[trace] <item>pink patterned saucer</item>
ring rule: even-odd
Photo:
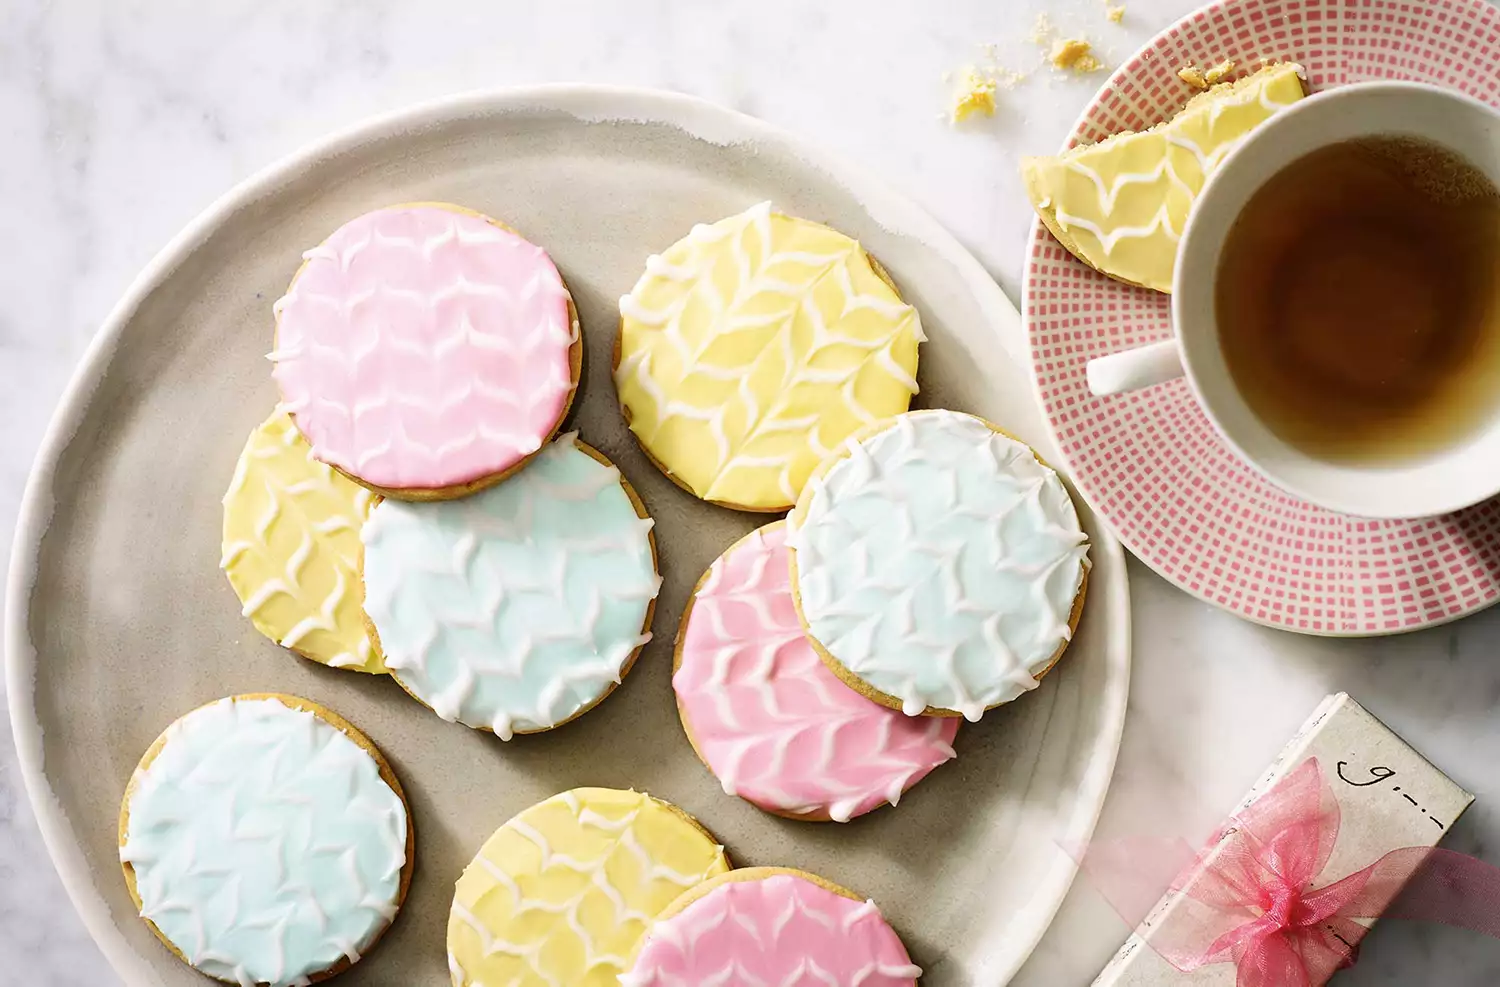
[[[1347,636],[1389,634],[1433,626],[1474,612],[1500,600],[1500,498],[1454,514],[1417,520],[1371,521],[1326,511],[1278,489],[1235,455],[1217,434],[1182,379],[1142,391],[1104,398],[1093,397],[1085,383],[1085,364],[1094,357],[1170,337],[1169,296],[1125,285],[1095,272],[1071,256],[1038,222],[1033,225],[1023,291],[1023,309],[1039,400],[1080,492],[1137,556],[1178,587],[1247,619],[1301,633]],[[1253,69],[1261,59],[1299,61],[1314,91],[1374,79],[1407,79],[1443,85],[1500,106],[1500,11],[1483,0],[1224,0],[1196,12],[1160,34],[1118,70],[1086,109],[1071,136],[1072,143],[1095,142],[1119,131],[1144,129],[1171,116],[1192,93],[1175,73],[1184,63],[1215,64],[1226,57]]]

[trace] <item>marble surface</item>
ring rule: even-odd
[[[950,0],[936,18],[931,4],[849,0],[692,3],[564,0],[533,4],[448,0],[336,0],[315,4],[278,0],[10,0],[0,8],[0,116],[9,139],[0,161],[0,212],[10,233],[0,286],[0,558],[5,558],[23,483],[47,418],[96,325],[136,272],[173,233],[235,181],[334,128],[429,97],[471,88],[550,81],[612,82],[677,89],[718,101],[826,143],[922,203],[967,244],[1015,299],[1029,214],[1016,174],[1017,155],[1054,149],[1099,80],[1063,79],[1041,70],[1004,98],[999,115],[956,130],[939,118],[947,93],[941,75],[981,56],[979,43],[995,43],[998,61],[1017,69],[1037,69],[1038,50],[1026,40],[1043,0]],[[1500,861],[1500,609],[1442,629],[1381,641],[1323,642],[1251,626],[1189,598],[1132,561],[1136,665],[1124,745],[1101,831],[1105,835],[1167,827],[1198,839],[1241,794],[1326,692],[1347,689],[1480,798],[1448,845]],[[49,864],[16,774],[8,729],[0,733],[0,957],[10,981],[37,986],[117,983],[84,931]],[[1500,943],[1467,934],[1390,922],[1380,928],[1340,986],[1500,983]],[[1064,987],[1087,984],[1128,931],[1093,891],[1080,884],[1016,985]],[[1088,34],[1113,62],[1192,5],[1193,0],[1129,0],[1123,25],[1106,22],[1103,0],[1053,0],[1044,6],[1059,27]]]

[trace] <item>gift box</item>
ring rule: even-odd
[[[1435,855],[1431,851],[1474,799],[1345,693],[1326,698],[1218,832],[1190,861],[1094,983],[1095,987],[1207,987],[1319,985],[1354,960],[1360,939],[1401,889]]]

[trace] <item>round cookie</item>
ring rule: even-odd
[[[766,202],[714,224],[698,226],[662,254],[648,257],[645,273],[620,303],[621,321],[615,354],[615,381],[625,418],[648,456],[678,485],[706,501],[744,510],[774,512],[789,509],[818,462],[860,426],[906,410],[915,392],[918,343],[924,340],[918,316],[857,241],[819,224],[778,213]]]
[[[380,209],[353,219],[308,252],[286,295],[275,303],[276,343],[270,358],[286,407],[318,457],[376,492],[406,499],[444,499],[474,493],[517,470],[557,432],[574,397],[581,365],[581,336],[570,295],[548,253],[498,222],[456,205],[424,203]]]
[[[390,672],[405,689],[444,718],[495,733],[502,738],[552,729],[586,712],[615,689],[646,642],[661,578],[657,573],[652,521],[628,482],[604,456],[568,433],[550,444],[525,470],[501,484],[464,500],[424,503],[385,500],[373,509],[363,531],[365,608]]]
[[[840,678],[869,697],[911,715],[962,715],[971,721],[1030,690],[1063,653],[1081,614],[1089,565],[1087,538],[1061,480],[1030,448],[981,419],[949,410],[915,411],[863,431],[818,470],[788,520],[793,592],[799,615],[821,657]]]
[[[242,612],[264,636],[304,657],[334,667],[372,673],[386,670],[366,631],[359,574],[360,530],[376,497],[317,459],[289,417],[278,409],[250,434],[223,500],[222,567],[242,604]]]
[[[520,813],[491,835],[457,882],[447,935],[450,975],[455,987],[504,984],[513,987],[615,987],[639,939],[656,916],[685,891],[730,869],[723,849],[704,828],[679,808],[641,793],[599,788],[580,788],[558,794]]]
[[[673,683],[680,717],[692,745],[729,794],[740,796],[768,811],[794,819],[846,821],[899,798],[938,765],[952,758],[958,721],[952,718],[908,718],[851,690],[819,659],[799,622],[792,599],[784,522],[774,522],[741,539],[712,564],[688,600],[677,639]]]
[[[814,875],[786,868],[759,867],[734,870],[686,892],[657,918],[620,983],[621,987],[674,987],[685,984],[748,987],[774,985],[831,984],[867,987],[914,987],[922,969],[912,963],[903,943],[872,902]]]
[[[119,821],[120,857],[128,890],[150,928],[174,954],[210,977],[236,984],[295,985],[318,981],[347,969],[372,947],[392,921],[407,893],[414,862],[414,833],[401,787],[389,765],[367,738],[342,718],[308,700],[277,694],[246,694],[211,702],[176,720],[147,750],[126,788]]]

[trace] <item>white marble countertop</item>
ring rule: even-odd
[[[997,118],[955,130],[939,119],[947,91],[939,76],[979,57],[978,43],[996,42],[1001,63],[1033,69],[1039,56],[1026,38],[1044,6],[1061,29],[1086,32],[1115,62],[1196,0],[1131,0],[1122,26],[1105,21],[1103,0],[951,0],[943,5],[872,0],[688,2],[397,0],[159,2],[155,0],[9,0],[0,11],[0,117],[8,138],[0,163],[0,213],[11,236],[0,278],[0,552],[4,558],[28,466],[65,381],[101,318],[140,267],[190,218],[239,179],[334,128],[433,96],[474,88],[551,81],[609,82],[671,88],[707,97],[821,141],[913,197],[955,231],[1015,299],[1030,212],[1016,176],[1017,156],[1056,148],[1097,82],[1036,75],[1005,97]],[[1166,824],[1195,839],[1232,805],[1326,692],[1347,689],[1479,798],[1450,839],[1452,848],[1500,859],[1500,609],[1440,630],[1380,641],[1338,642],[1301,638],[1245,624],[1180,593],[1133,561],[1135,675],[1124,744],[1101,833]],[[36,986],[116,983],[77,919],[47,858],[18,780],[7,728],[0,738],[0,961],[6,981]],[[1467,934],[1391,922],[1378,929],[1340,985],[1500,984],[1500,943]],[[1027,987],[1086,985],[1127,933],[1093,891],[1079,885],[1017,984]]]

